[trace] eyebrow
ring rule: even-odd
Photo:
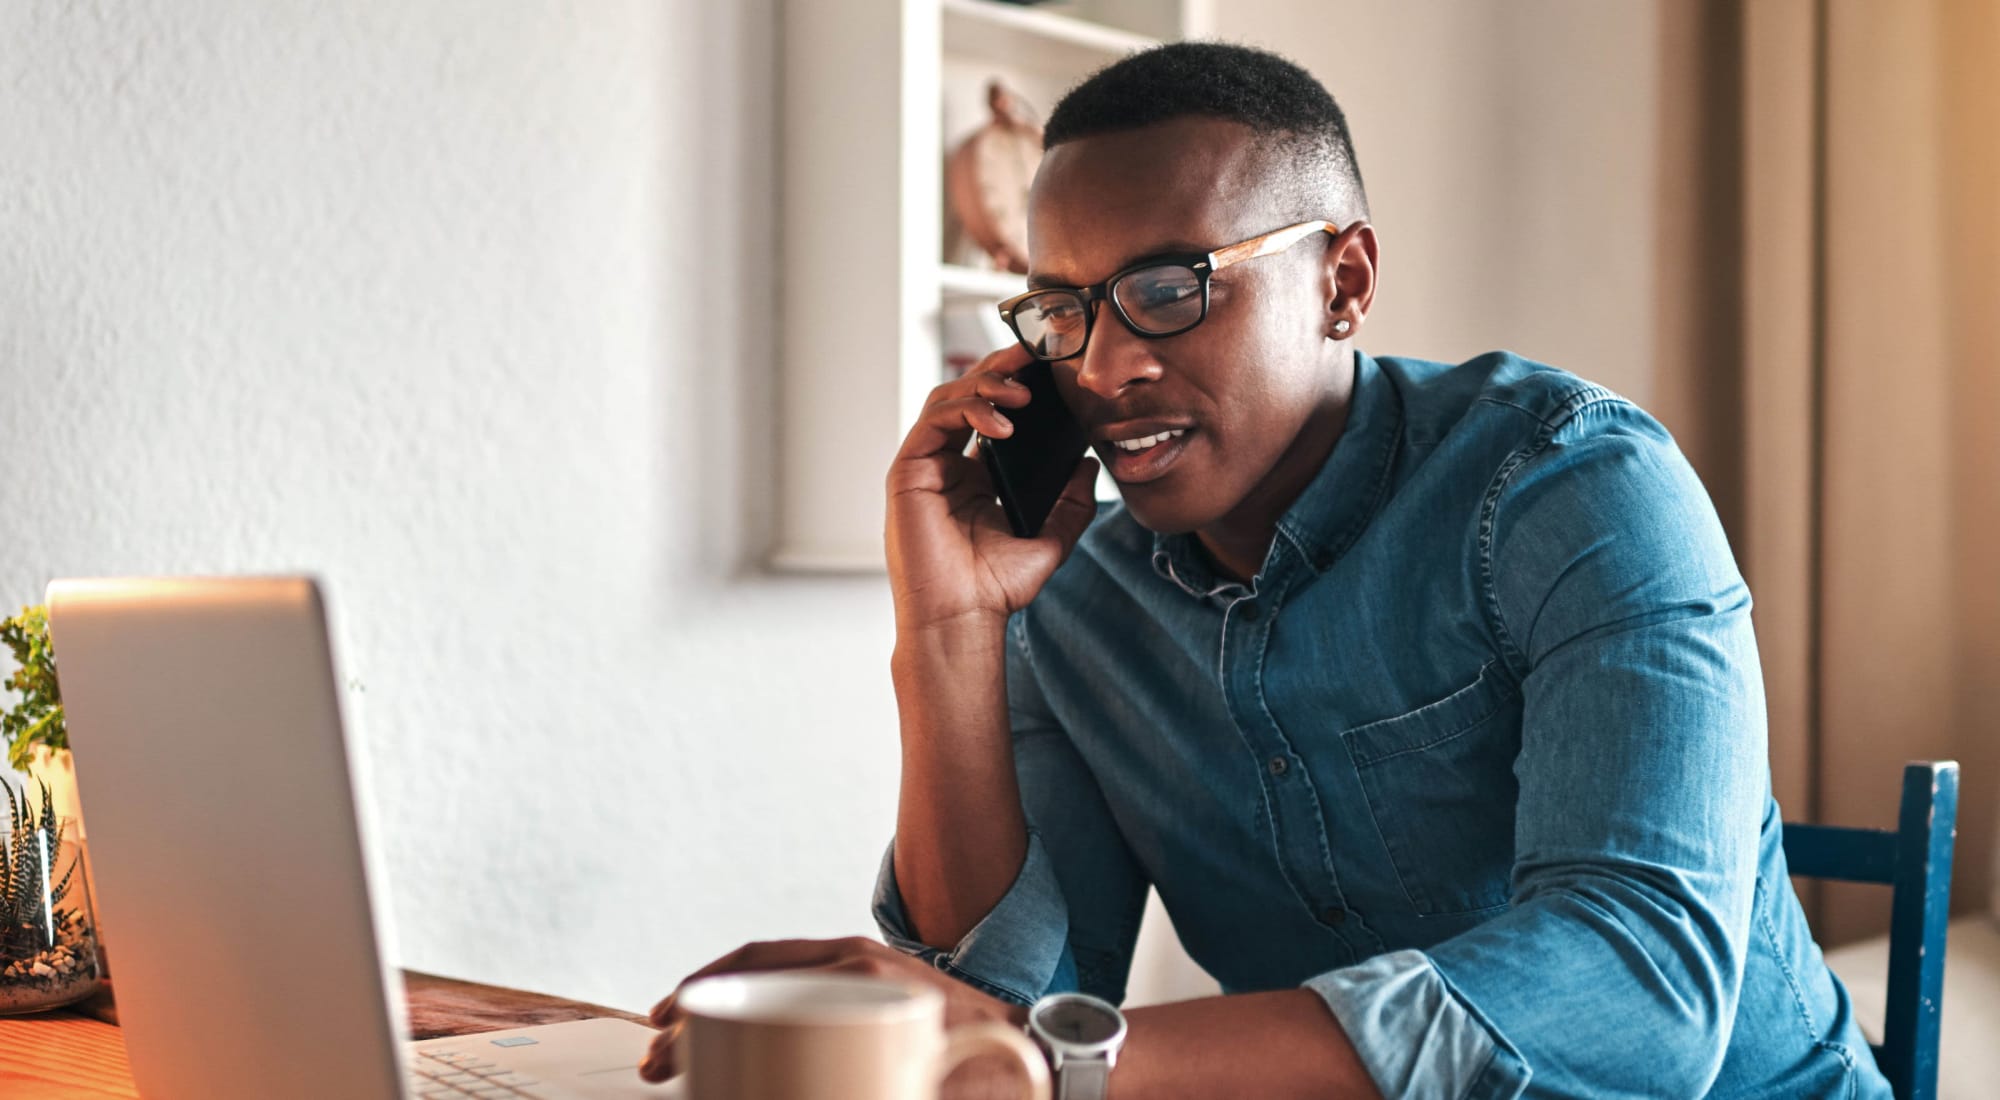
[[[1210,249],[1183,239],[1173,239],[1123,260],[1113,269],[1113,273],[1123,271],[1145,260],[1173,255],[1198,254],[1207,255]],[[1042,273],[1028,275],[1027,284],[1028,289],[1044,289],[1052,287],[1073,288],[1086,284],[1067,283],[1053,275]]]

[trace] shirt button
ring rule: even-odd
[[[1268,762],[1267,768],[1272,776],[1282,776],[1288,771],[1289,765],[1285,757],[1281,756],[1273,756]]]
[[[1339,907],[1328,907],[1320,914],[1322,922],[1331,925],[1338,925],[1343,924],[1347,916],[1346,911]]]

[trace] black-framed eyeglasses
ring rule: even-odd
[[[1342,229],[1330,221],[1299,222],[1210,252],[1156,256],[1143,259],[1093,286],[1036,288],[998,303],[999,312],[1025,348],[1038,359],[1055,362],[1081,355],[1090,335],[1097,301],[1109,301],[1121,322],[1134,334],[1147,338],[1162,338],[1184,333],[1204,321],[1209,311],[1209,279],[1215,272],[1250,259],[1281,253],[1319,232],[1338,235]]]

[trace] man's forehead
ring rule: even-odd
[[[1262,230],[1261,221],[1271,217],[1269,157],[1245,125],[1217,118],[1185,118],[1146,127],[1071,140],[1049,151],[1035,180],[1029,211],[1029,246],[1032,276],[1036,282],[1074,283],[1099,280],[1129,261],[1167,251],[1206,251]]]

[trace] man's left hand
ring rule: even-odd
[[[661,1001],[650,1013],[652,1024],[661,1028],[640,1071],[646,1081],[661,1082],[681,1071],[675,1060],[675,1044],[686,1022],[677,1002],[680,990],[692,981],[720,974],[807,969],[890,979],[914,987],[935,989],[944,995],[946,1029],[989,1020],[1024,1027],[1028,1009],[985,994],[917,959],[868,938],[854,937],[827,941],[797,940],[751,943],[720,958],[685,978],[673,994]],[[954,1086],[971,1073],[953,1074]]]

